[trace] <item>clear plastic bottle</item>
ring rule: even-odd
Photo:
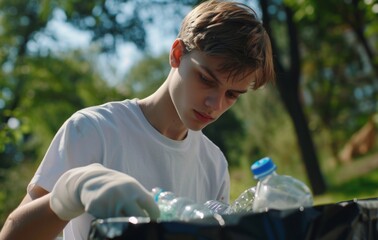
[[[211,214],[217,214],[224,215],[236,213],[245,213],[252,212],[253,205],[253,201],[255,196],[255,191],[256,187],[250,187],[252,188],[247,189],[240,194],[238,198],[230,204],[215,200],[211,200],[207,201],[204,205],[213,213]]]
[[[252,212],[253,208],[253,203],[254,203],[256,187],[252,187],[248,189],[247,189],[241,194],[239,196],[236,200],[231,203],[227,211],[227,213],[231,214],[234,213],[245,213]]]
[[[214,213],[210,209],[203,204],[196,203],[191,199],[184,197],[176,197],[174,193],[168,191],[164,191],[159,188],[153,188],[152,191],[154,195],[155,200],[159,207],[160,213],[159,220],[165,221],[180,220],[185,221],[189,221],[193,219],[202,219],[206,217],[210,216]]]
[[[271,158],[265,157],[252,164],[251,169],[255,177],[258,181],[253,206],[253,212],[259,212],[266,211],[269,209],[276,209],[280,210],[294,208],[313,206],[313,198],[310,189],[302,182],[290,176],[277,174],[275,170],[277,168]]]
[[[185,221],[189,221],[195,219],[203,219],[205,218],[213,215],[212,211],[203,204],[195,203],[196,204],[191,204],[186,206],[183,210],[178,216],[179,220]]]
[[[214,200],[208,200],[208,201],[204,203],[204,206],[210,210],[212,214],[218,214],[222,215],[223,214],[227,214],[229,213],[229,209],[230,205],[226,203],[220,201]]]
[[[191,199],[183,197],[176,197],[175,194],[169,191],[163,191],[163,190],[159,188],[155,188],[151,190],[154,195],[155,201],[158,205],[159,206],[160,214],[159,220],[166,221],[178,220],[180,218],[180,214],[184,211],[185,207],[189,205],[194,204],[194,201]]]

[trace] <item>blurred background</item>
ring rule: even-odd
[[[277,72],[276,83],[244,95],[230,111],[226,112],[219,121],[203,130],[224,152],[229,162],[231,178],[231,200],[235,199],[243,190],[256,184],[249,170],[251,163],[265,156],[271,156],[278,166],[278,173],[293,176],[305,182],[312,190],[315,196],[315,204],[333,203],[346,200],[378,197],[378,145],[377,141],[378,109],[378,0],[331,0],[327,1],[307,0],[257,0],[253,1],[242,1],[254,8],[271,36]],[[0,227],[10,212],[18,205],[25,193],[27,185],[55,134],[64,121],[77,110],[88,106],[135,97],[141,98],[153,92],[164,80],[169,71],[168,50],[177,33],[182,17],[201,1],[191,0],[97,0],[93,1],[73,0],[1,0],[0,8]]]

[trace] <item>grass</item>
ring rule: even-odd
[[[378,171],[373,171],[346,181],[341,183],[337,183],[333,185],[331,185],[326,193],[320,196],[315,196],[315,203],[318,204],[339,202],[341,201],[357,199],[378,198]]]

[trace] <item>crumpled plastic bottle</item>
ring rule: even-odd
[[[266,211],[270,209],[276,209],[281,210],[295,208],[308,207],[313,205],[313,199],[311,191],[304,183],[293,177],[285,175],[280,175],[276,173],[276,166],[270,157],[266,157],[252,164],[251,169],[255,177],[258,181],[255,196],[253,203],[253,212],[259,212]]]

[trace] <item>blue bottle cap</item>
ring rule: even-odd
[[[260,179],[265,176],[268,175],[276,170],[277,167],[274,163],[270,157],[265,157],[257,161],[251,165],[251,170],[253,174],[255,179]]]

